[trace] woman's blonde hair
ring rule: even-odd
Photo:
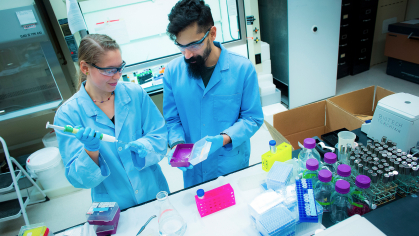
[[[110,37],[106,35],[100,34],[89,34],[82,39],[78,50],[78,58],[79,64],[83,59],[86,63],[93,64],[98,64],[101,58],[107,51],[114,50],[120,50],[119,45]],[[78,79],[79,80],[78,85],[78,90],[80,89],[81,85],[86,79],[87,76],[79,70]]]

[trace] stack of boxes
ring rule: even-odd
[[[120,208],[116,202],[93,202],[91,206],[86,214],[87,222],[91,225],[95,225],[95,231],[98,236],[104,236],[114,234],[116,234],[117,229],[120,215]]]

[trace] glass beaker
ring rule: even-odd
[[[160,210],[158,218],[159,232],[160,236],[182,236],[185,232],[187,227],[186,223],[174,207],[173,207],[168,198],[168,193],[165,191],[160,191],[156,196],[157,199],[160,206]]]

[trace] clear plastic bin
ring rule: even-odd
[[[249,212],[251,216],[252,217],[256,220],[258,220],[262,214],[263,214],[274,207],[280,204],[285,200],[285,196],[282,195],[270,189],[263,193],[257,196],[249,205]]]
[[[194,144],[189,158],[189,163],[193,165],[196,165],[201,162],[207,159],[211,146],[211,142],[207,142],[206,139],[209,136],[205,136],[205,137],[198,141]]]

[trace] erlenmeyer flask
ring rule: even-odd
[[[185,232],[187,227],[186,223],[174,207],[173,207],[168,198],[168,193],[164,191],[160,191],[156,196],[159,204],[160,204],[160,210],[158,218],[159,230],[159,234],[162,236],[182,236]]]

